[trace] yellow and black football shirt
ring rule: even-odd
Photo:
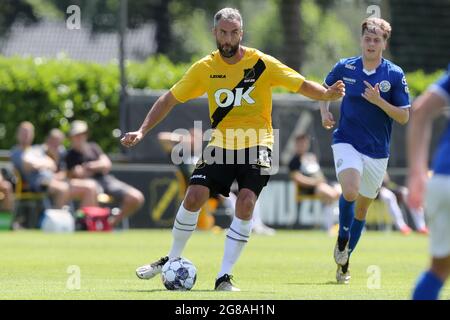
[[[193,64],[180,81],[171,88],[171,92],[178,101],[182,103],[207,93],[208,99],[211,124],[213,131],[209,145],[229,149],[242,149],[260,145],[272,149],[273,143],[272,114],[272,87],[281,86],[296,93],[304,81],[304,77],[292,69],[286,66],[276,59],[253,48],[245,48],[244,57],[236,64],[227,64],[222,58],[218,50]]]

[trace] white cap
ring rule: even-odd
[[[73,136],[85,133],[87,133],[88,129],[88,126],[86,122],[81,120],[76,120],[71,123],[71,127],[69,132],[69,136]]]

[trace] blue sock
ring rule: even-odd
[[[434,274],[430,271],[427,271],[420,276],[417,282],[415,289],[413,293],[413,300],[437,300],[440,291],[443,286],[444,282]]]
[[[353,221],[354,215],[354,206],[355,202],[350,202],[344,199],[344,198],[341,194],[339,201],[339,238],[348,239],[349,239],[350,235],[350,229]]]
[[[365,220],[359,220],[355,218],[353,221],[350,232],[349,249],[349,254],[351,254],[356,246],[360,238],[362,231],[364,228],[365,224]]]

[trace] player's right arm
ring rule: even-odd
[[[180,81],[173,86],[170,90],[159,98],[154,104],[150,110],[140,128],[136,131],[126,133],[120,142],[126,147],[132,147],[141,141],[145,135],[161,121],[163,120],[176,104],[185,102],[200,96],[206,92],[206,86],[203,80],[205,72],[207,72],[203,63],[200,61],[191,66],[191,67],[185,74]]]
[[[139,143],[146,134],[161,121],[163,120],[176,104],[180,103],[174,96],[170,90],[160,97],[158,99],[154,104],[148,113],[140,128],[136,131],[131,132],[127,132],[121,140],[122,145],[126,147],[131,147]]]

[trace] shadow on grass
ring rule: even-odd
[[[145,290],[131,289],[129,290],[113,290],[116,292],[135,293],[146,293],[165,292],[205,292],[209,292],[209,293],[213,292],[217,292],[219,291],[211,290],[192,290],[188,291],[178,290],[173,290],[173,291],[165,289],[157,289]]]
[[[340,284],[339,284],[335,281],[329,281],[327,282],[307,282],[289,283],[284,283],[287,285],[307,286],[316,285],[342,285]]]
[[[202,293],[206,293],[219,294],[228,293],[224,291],[217,291],[212,289],[210,290],[199,290],[181,291],[183,290],[178,291],[174,290],[174,291],[163,289],[152,289],[148,290],[136,289],[121,289],[117,290],[111,290],[115,292],[130,293],[149,293],[170,292],[183,292]],[[230,294],[243,293],[250,293],[255,294],[253,293],[266,294],[272,294],[276,291],[248,291],[242,290],[244,291],[236,292],[230,292]],[[291,283],[291,285],[302,285],[302,284]],[[306,282],[304,285],[307,285]]]

